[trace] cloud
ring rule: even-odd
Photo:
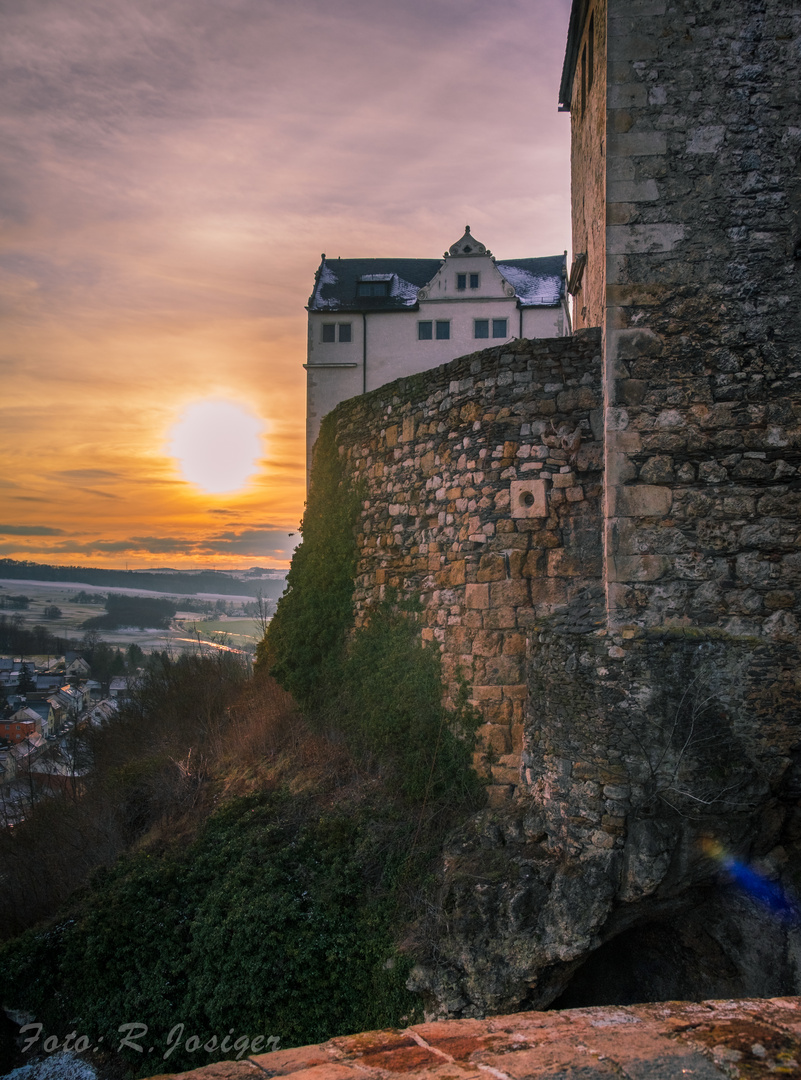
[[[0,167],[0,217],[5,225],[0,270],[6,318],[0,348],[3,388],[0,422],[1,465],[23,521],[36,520],[35,502],[50,504],[46,516],[80,538],[64,552],[110,559],[125,552],[286,558],[291,540],[276,522],[299,520],[304,502],[304,311],[321,251],[344,256],[436,256],[459,235],[466,220],[500,257],[551,254],[569,246],[569,120],[555,111],[570,0],[406,0],[405,4],[316,0],[110,0],[32,0],[4,6],[0,54],[0,124],[5,149]],[[271,428],[267,454],[248,493],[224,509],[206,504],[170,470],[163,451],[170,418],[187,400],[213,394],[249,399]]]
[[[61,470],[53,475],[59,478],[70,480],[92,481],[117,480],[121,478],[121,474],[107,469],[82,468],[76,469]]]
[[[0,524],[0,535],[35,536],[52,536],[65,535],[65,531],[61,529],[45,526],[29,525],[31,526]]]

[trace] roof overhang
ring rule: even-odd
[[[573,88],[573,84],[579,53],[579,45],[591,0],[573,0],[562,72],[559,96],[559,111],[570,111]]]

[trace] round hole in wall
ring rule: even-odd
[[[520,493],[519,498],[520,504],[525,507],[530,507],[534,504],[535,500],[533,493],[530,491],[524,491]]]

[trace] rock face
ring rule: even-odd
[[[631,1080],[718,1080],[725,1077],[797,1076],[801,1070],[801,1010],[796,997],[763,1001],[709,1001],[698,1004],[641,1005],[627,1008],[592,1008],[573,1011],[508,1015],[484,1021],[468,1020],[421,1024],[402,1031],[378,1031],[336,1038],[322,1045],[291,1049],[199,1068],[179,1075],[185,1080],[241,1080],[266,1076],[316,1080],[379,1080],[391,1076],[420,1080],[447,1077],[458,1080],[564,1077],[600,1080],[621,1077]]]

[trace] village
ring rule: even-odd
[[[46,663],[10,657],[0,657],[0,824],[11,827],[23,820],[30,806],[45,795],[71,788],[76,794],[82,777],[91,765],[85,738],[88,731],[107,724],[129,696],[137,674],[115,675],[106,684],[92,678],[91,666],[80,653],[69,649],[64,655]]]

